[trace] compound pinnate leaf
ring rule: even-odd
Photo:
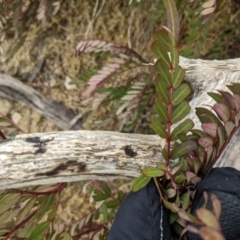
[[[176,106],[182,102],[191,92],[191,91],[188,85],[187,84],[183,84],[175,90],[172,97],[172,102],[173,106]]]
[[[202,126],[201,126],[204,131],[209,135],[213,137],[217,137],[217,134],[218,124],[214,123],[203,123]]]
[[[199,145],[205,148],[206,148],[213,145],[214,143],[213,138],[209,137],[201,137],[198,141]]]
[[[190,106],[188,102],[185,101],[183,102],[178,106],[177,107],[173,112],[172,117],[172,123],[176,123],[180,121],[189,114],[190,110],[191,110]]]
[[[157,99],[155,103],[155,109],[161,121],[161,122],[166,123],[168,122],[168,117],[167,106],[163,103],[162,102],[160,99]]]
[[[167,138],[168,135],[167,134],[165,126],[163,126],[159,120],[154,116],[153,117],[151,126],[154,131],[161,137],[163,138]]]
[[[155,78],[155,82],[156,90],[159,96],[163,103],[164,102],[166,105],[169,101],[168,84],[167,82],[163,80],[161,75],[158,75],[156,79]]]
[[[152,51],[154,54],[158,59],[162,59],[165,64],[170,67],[170,61],[169,57],[167,53],[167,51],[164,45],[162,44],[157,40],[155,41],[154,42],[151,47]]]
[[[141,176],[136,179],[134,181],[132,185],[132,190],[135,192],[139,190],[144,187],[150,182],[151,178],[149,177],[143,176]]]
[[[169,71],[169,64],[165,64],[167,63],[161,59],[159,59],[155,64],[154,66],[156,73],[160,74],[161,77],[160,82],[161,84],[164,80],[164,82],[168,88],[171,84],[171,75]]]
[[[182,143],[177,146],[174,147],[171,152],[170,155],[173,160],[178,158],[194,150],[198,147],[196,142],[191,140],[189,140],[187,141]]]
[[[142,171],[142,174],[148,177],[160,177],[164,175],[164,171],[160,170],[159,168],[153,167],[146,167],[148,168],[144,168]]]
[[[172,85],[173,83],[174,88],[178,88],[182,82],[185,76],[185,72],[179,67],[176,67],[173,74]]]
[[[186,119],[185,121],[181,123],[172,131],[171,135],[171,139],[175,141],[176,140],[178,139],[178,134],[182,133],[185,134],[189,132],[193,127],[194,125],[193,121],[189,119]]]
[[[230,109],[225,105],[220,103],[218,103],[214,105],[213,108],[215,112],[216,112],[218,116],[223,122],[227,122],[230,119],[231,113]]]

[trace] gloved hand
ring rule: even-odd
[[[159,195],[153,180],[151,180],[149,184],[138,192],[130,192],[124,200],[117,213],[109,233],[108,240],[171,240],[171,235],[167,209],[159,202]],[[203,193],[205,190],[209,196],[209,194],[214,193],[220,201],[222,209],[220,220],[221,228],[226,240],[240,240],[240,219],[240,172],[235,169],[227,167],[227,168],[214,168],[209,175],[197,185],[197,189],[192,206],[192,214],[195,215],[195,210],[202,207],[204,202]],[[196,240],[201,239],[201,237],[192,233],[188,233],[188,240]],[[212,210],[212,206],[210,200],[207,204],[208,209]]]

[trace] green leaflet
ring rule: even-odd
[[[188,85],[187,84],[183,84],[175,90],[173,94],[172,101],[173,106],[176,106],[182,102],[191,92],[191,91]]]
[[[179,61],[179,55],[177,49],[175,47],[171,47],[169,48],[170,52],[172,65],[174,68],[174,69],[178,67]]]
[[[168,134],[167,136],[167,132],[165,126],[163,126],[159,120],[154,116],[153,117],[151,126],[154,131],[161,137],[163,138],[167,138]]]
[[[151,178],[149,177],[143,176],[141,176],[136,179],[134,181],[132,185],[132,190],[135,192],[139,190],[145,186],[150,182]]]
[[[165,64],[170,67],[170,60],[166,50],[165,46],[158,41],[156,40],[152,45],[151,47],[152,51],[154,54],[158,59],[162,59]]]
[[[107,208],[115,208],[119,206],[120,204],[120,202],[115,200],[111,200],[107,201],[103,204],[105,204]]]
[[[222,103],[223,101],[223,99],[221,95],[217,93],[212,92],[208,92],[207,94],[218,103]]]
[[[102,190],[106,193],[104,194],[108,194],[106,195],[111,196],[111,188],[107,185],[101,185]]]
[[[182,82],[185,76],[185,72],[179,67],[176,67],[173,74],[172,85],[173,83],[174,88],[178,88]]]
[[[162,102],[160,99],[157,99],[155,105],[155,109],[157,113],[158,114],[160,119],[163,123],[167,123],[168,121],[168,117],[167,106],[163,103]]]
[[[189,114],[191,108],[190,107],[189,103],[185,101],[181,103],[174,111],[172,115],[172,123],[176,123],[180,121]]]
[[[159,83],[163,83],[164,82],[167,87],[168,88],[171,84],[171,75],[169,71],[170,66],[168,65],[170,64],[166,64],[166,63],[163,59],[159,59],[155,64],[154,66],[156,73],[160,74],[161,78],[157,79],[161,82]]]
[[[168,33],[165,29],[161,29],[159,30],[154,33],[154,37],[160,42],[164,45],[167,50],[168,52],[169,50],[170,45],[169,45],[170,43],[171,45]]]
[[[164,171],[163,171],[156,167],[146,167],[148,168],[144,168],[142,171],[143,175],[147,176],[148,177],[160,177],[164,175]]]
[[[177,135],[181,133],[185,134],[189,132],[193,127],[194,125],[193,121],[189,119],[186,119],[185,121],[181,123],[172,131],[171,135],[171,139],[175,141],[179,138],[178,137]]]
[[[171,152],[170,155],[173,160],[178,158],[194,150],[198,147],[196,142],[191,140],[189,140],[185,142],[180,144],[179,145],[174,147]]]
[[[169,101],[168,84],[166,81],[163,80],[161,75],[158,75],[155,80],[155,82],[156,90],[162,102],[164,102],[166,105]]]

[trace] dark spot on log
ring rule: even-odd
[[[66,170],[68,167],[66,164],[61,164],[52,170],[45,173],[46,176],[50,176],[55,175],[61,172],[62,171]]]
[[[33,146],[33,147],[38,148],[35,152],[35,154],[42,154],[46,152],[46,148],[43,146],[47,145],[45,143],[53,140],[53,138],[44,140],[41,140],[40,137],[29,137],[31,138],[26,138],[26,142],[35,143]]]
[[[46,149],[42,147],[39,147],[39,149],[35,151],[35,155],[36,154],[40,153],[41,154],[46,152]]]
[[[131,157],[134,157],[138,154],[132,150],[131,146],[127,145],[124,147],[125,154]]]
[[[38,137],[28,137],[30,138],[26,138],[26,142],[35,143],[39,143],[40,142],[40,138]]]
[[[75,171],[79,173],[84,171],[86,167],[86,164],[83,162],[78,162],[74,160],[70,160],[65,163],[61,163],[61,164],[50,171],[43,173],[39,173],[35,175],[38,176],[51,176],[56,175],[61,173],[61,171],[65,171],[67,168],[70,172],[75,172]],[[69,168],[73,168],[73,169],[68,169]],[[76,167],[74,168],[72,167]]]
[[[43,140],[40,139],[40,137],[28,137],[30,138],[26,138],[26,142],[35,143],[41,143],[41,144],[52,141],[54,138]]]
[[[78,172],[83,172],[85,170],[86,166],[87,165],[83,162],[79,162],[81,163],[78,163]]]
[[[75,165],[79,163],[75,160],[70,160],[65,163],[68,165]]]

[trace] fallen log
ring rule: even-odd
[[[59,182],[68,182],[91,179],[102,180],[112,180],[118,178],[130,179],[139,175],[142,168],[146,166],[154,164],[155,161],[162,161],[159,147],[160,137],[153,135],[129,134],[105,131],[66,131],[68,132],[45,133],[39,133],[19,135],[10,140],[0,142],[0,189],[4,189],[44,184],[53,184]],[[194,121],[196,128],[201,128],[195,113],[194,107],[215,103],[206,93],[218,89],[225,90],[227,85],[233,82],[240,82],[240,59],[235,59],[220,61],[192,60],[181,58],[179,63],[186,71],[186,80],[192,84],[195,91],[193,98],[190,103],[192,107],[192,110],[188,117]],[[216,164],[216,166],[231,166],[240,170],[240,149],[237,144],[239,141],[239,131],[234,137],[223,154]],[[0,91],[3,91],[4,84],[2,76],[0,74]],[[26,101],[32,101],[28,97]]]

